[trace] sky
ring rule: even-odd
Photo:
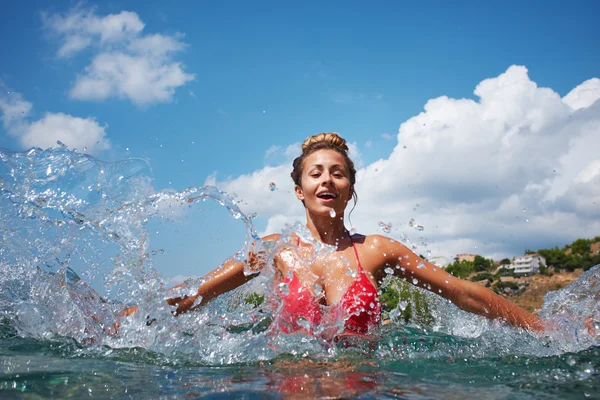
[[[451,258],[458,253],[475,253],[498,260],[541,248],[565,245],[575,239],[600,235],[600,32],[598,1],[457,2],[419,1],[366,3],[362,1],[244,2],[167,1],[53,2],[31,0],[4,5],[0,18],[0,147],[16,150],[54,147],[58,139],[73,149],[109,161],[140,157],[151,164],[154,191],[214,185],[237,197],[245,213],[257,212],[255,223],[260,234],[279,232],[288,224],[304,220],[304,210],[293,194],[291,163],[305,137],[321,132],[336,131],[348,140],[357,168],[358,203],[346,225],[364,234],[381,233],[380,221],[390,226],[389,237],[410,239],[418,253]],[[156,222],[163,230],[152,228],[151,247],[164,249],[155,260],[156,268],[167,277],[203,275],[242,247],[245,227],[217,205],[205,205],[172,222]]]

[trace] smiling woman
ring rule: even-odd
[[[344,214],[348,203],[356,194],[354,189],[356,172],[352,160],[348,157],[346,141],[335,133],[322,133],[308,138],[302,146],[302,154],[294,160],[291,176],[295,184],[295,195],[305,205],[306,227],[312,237],[306,238],[293,233],[273,258],[282,295],[282,307],[277,323],[282,332],[305,331],[324,332],[316,326],[334,326],[334,332],[330,337],[367,334],[379,326],[381,309],[377,290],[388,275],[396,275],[415,285],[447,298],[462,309],[493,319],[503,320],[512,325],[539,332],[545,329],[545,322],[491,291],[474,283],[458,279],[416,255],[398,241],[379,235],[350,234],[344,224]],[[240,286],[257,275],[245,275],[243,262],[230,261],[207,275],[195,295],[167,299],[168,304],[176,307],[177,314],[199,307],[219,295]],[[332,252],[314,257],[308,262],[303,262],[305,254],[315,254],[315,243],[332,246]],[[248,262],[260,271],[266,266],[256,254],[251,254]],[[264,242],[280,241],[284,239],[279,233],[263,237]]]

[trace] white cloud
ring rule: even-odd
[[[2,95],[0,95],[0,109],[2,112],[2,119],[4,128],[8,130],[9,127],[13,127],[20,124],[21,121],[30,115],[33,105],[29,102],[22,99],[22,94],[8,91],[0,81],[0,88]]]
[[[102,44],[118,43],[128,39],[134,38],[144,29],[144,25],[135,12],[123,11],[118,14],[110,14],[104,17],[97,17],[92,9],[85,10],[80,7],[76,7],[64,14],[42,15],[45,27],[55,34],[61,37],[63,43],[56,54],[60,57],[70,57],[91,45],[96,39]]]
[[[108,149],[110,146],[105,137],[106,126],[99,125],[95,119],[90,117],[86,118],[75,117],[61,113],[46,113],[43,118],[30,124],[27,130],[20,137],[21,144],[26,148],[33,147],[48,148],[55,147],[58,140],[71,148],[88,153],[96,153],[100,151]]]
[[[590,237],[600,232],[600,163],[596,150],[600,145],[600,86],[596,78],[583,82],[563,98],[550,88],[541,88],[529,78],[527,68],[513,65],[503,74],[480,82],[475,90],[478,100],[448,98],[444,96],[429,100],[422,113],[402,122],[395,147],[388,156],[359,169],[357,179],[358,206],[352,216],[353,225],[365,233],[375,233],[379,220],[392,224],[392,236],[400,239],[405,232],[421,254],[427,250],[450,257],[459,252],[476,252],[487,256],[514,255],[528,248],[565,244],[578,237]],[[268,217],[267,232],[280,230],[283,225],[303,216],[303,209],[291,190],[290,162],[267,168],[237,178],[213,182],[227,191],[235,191],[247,204],[244,209]],[[285,190],[271,193],[267,186],[269,181],[284,182]],[[412,217],[426,229],[422,232],[415,230],[408,223]],[[358,148],[354,145],[352,151],[359,155]]]
[[[563,101],[576,111],[582,108],[586,108],[590,106],[600,98],[600,78],[592,78],[579,85],[566,95],[563,99]]]
[[[44,149],[57,146],[57,140],[71,148],[91,154],[95,154],[110,148],[110,143],[106,138],[106,125],[102,126],[93,117],[84,118],[76,117],[62,113],[47,113],[39,120],[31,122],[29,117],[33,108],[31,103],[23,100],[21,93],[2,91],[0,98],[0,108],[4,128],[11,136],[15,137],[23,148],[39,147]],[[0,87],[4,86],[0,82]]]
[[[84,10],[79,6],[63,14],[44,15],[45,28],[60,38],[61,44],[56,55],[61,58],[72,57],[86,48],[92,48],[95,53],[91,63],[78,75],[70,92],[71,97],[80,100],[93,100],[100,101],[112,97],[130,100],[141,107],[154,103],[171,101],[177,88],[194,79],[194,75],[185,72],[181,63],[173,61],[172,57],[187,46],[181,41],[182,35],[169,36],[158,34],[143,35],[144,24],[136,13],[128,11],[98,17],[93,10]]]

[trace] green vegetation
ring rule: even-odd
[[[493,264],[493,260],[487,259],[479,255],[476,255],[473,262],[474,266],[476,272],[486,271],[492,269],[493,269],[494,265]]]
[[[264,296],[260,294],[256,293],[252,293],[250,294],[244,298],[244,302],[247,304],[252,305],[254,309],[255,308],[261,305],[264,301]]]
[[[494,263],[492,259],[487,259],[479,255],[474,256],[474,261],[456,261],[448,266],[446,269],[447,272],[459,278],[464,279],[468,278],[471,275],[476,272],[481,272],[485,271],[489,272],[493,271],[494,267]],[[481,279],[487,279],[486,277]]]
[[[382,307],[383,312],[388,313],[392,313],[397,310],[399,314],[395,316],[405,321],[406,323],[411,322],[426,326],[431,324],[434,319],[431,310],[431,304],[425,293],[402,279],[397,277],[390,277],[388,282],[382,286],[381,294],[379,297]],[[400,303],[403,307],[398,307]]]
[[[514,270],[510,268],[506,268],[502,267],[497,271],[495,275],[494,275],[496,279],[498,279],[503,276],[509,276],[514,277],[515,275]]]
[[[492,281],[494,280],[494,275],[488,272],[482,272],[478,274],[472,277],[471,276],[471,281],[473,281],[473,282],[485,280]]]
[[[590,239],[578,239],[560,249],[556,247],[549,249],[540,249],[536,252],[546,259],[547,266],[551,266],[556,269],[572,271],[578,268],[582,268],[587,270],[596,265],[600,264],[600,254],[591,254],[590,251],[592,243],[600,242],[600,235]]]
[[[501,291],[505,288],[509,288],[514,290],[518,290],[519,289],[519,285],[517,283],[513,282],[508,282],[499,280],[495,283],[491,285],[491,289],[495,292],[498,293]]]
[[[467,261],[455,261],[454,263],[450,264],[446,267],[446,271],[451,274],[461,279],[465,279],[475,271],[475,266],[473,262]]]

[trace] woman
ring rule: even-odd
[[[335,251],[310,262],[301,262],[302,253],[313,251],[313,247],[294,234],[288,246],[275,257],[275,266],[281,273],[282,303],[279,324],[283,331],[290,332],[337,321],[346,334],[363,334],[380,324],[381,307],[376,290],[389,272],[444,297],[462,309],[492,319],[501,319],[515,326],[536,332],[544,331],[543,321],[483,286],[456,278],[416,255],[400,243],[380,235],[351,235],[344,225],[344,213],[348,203],[356,194],[354,190],[356,172],[352,161],[347,154],[348,148],[344,139],[335,133],[321,133],[307,139],[302,146],[302,154],[294,160],[291,176],[295,185],[295,194],[305,207],[306,227],[315,240],[335,247]],[[230,290],[238,287],[257,275],[244,275],[244,263],[231,261],[208,274],[195,295],[167,299],[168,304],[176,307],[176,314],[191,310]],[[252,253],[249,262],[260,269],[264,267]],[[277,241],[281,235],[275,234],[264,237],[263,241]]]

